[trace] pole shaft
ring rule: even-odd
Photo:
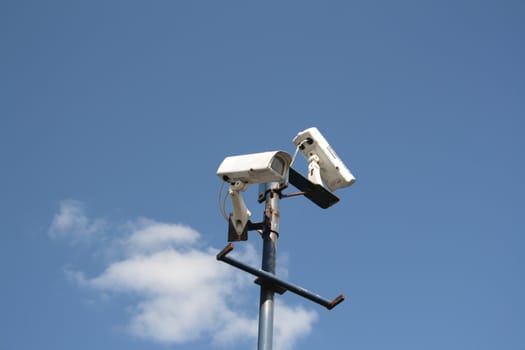
[[[263,242],[262,270],[263,270],[275,276],[276,264],[276,252],[279,227],[279,195],[271,190],[278,189],[279,183],[272,183],[270,184],[265,184],[266,201],[265,205],[264,222],[265,223],[262,236]],[[262,284],[260,293],[259,316],[258,341],[258,350],[271,350],[273,343],[274,296],[274,292]]]

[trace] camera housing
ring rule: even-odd
[[[328,188],[332,192],[340,188],[351,186],[356,180],[350,171],[338,156],[317,128],[312,127],[298,133],[293,142],[299,149],[309,163],[309,180],[314,183],[322,185],[324,183]]]
[[[270,151],[268,152],[255,153],[226,157],[221,163],[217,171],[217,175],[230,184],[239,181],[250,184],[259,183],[266,183],[275,182],[284,183],[288,181],[288,173],[292,158],[286,151]]]

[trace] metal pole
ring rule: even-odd
[[[263,243],[262,269],[270,274],[275,275],[276,265],[276,252],[279,227],[279,194],[273,191],[279,188],[279,183],[270,183],[259,187],[265,192],[266,200],[264,218],[264,226],[262,235]],[[273,343],[274,296],[274,291],[263,284],[262,283],[260,294],[259,317],[258,340],[258,350],[271,350]]]

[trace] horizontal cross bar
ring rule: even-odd
[[[222,261],[260,278],[265,284],[274,285],[279,289],[283,290],[287,290],[319,304],[325,307],[329,310],[333,309],[337,305],[346,299],[342,294],[332,300],[326,299],[301,287],[280,279],[272,274],[262,270],[254,268],[239,261],[227,256],[228,253],[232,251],[235,248],[231,242],[220,252],[216,256],[217,260]]]

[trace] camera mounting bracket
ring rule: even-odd
[[[320,207],[326,209],[337,203],[340,199],[321,185],[313,183],[291,167],[289,170],[289,182],[295,187],[301,191],[303,195]],[[294,196],[293,195],[283,195],[283,197],[290,196]]]

